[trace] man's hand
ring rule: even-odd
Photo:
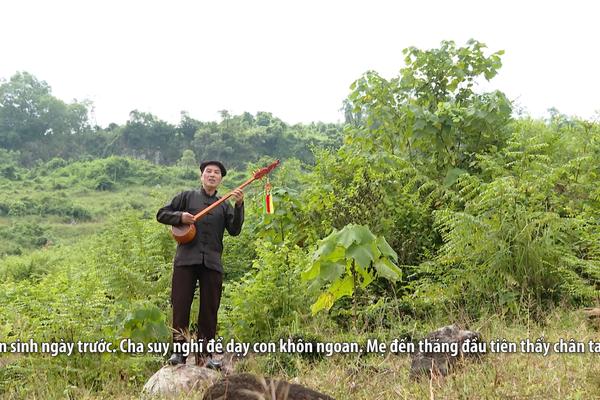
[[[194,216],[191,214],[187,212],[184,212],[181,216],[181,223],[184,224],[193,224],[194,222]]]
[[[232,192],[232,196],[235,200],[236,207],[237,206],[241,206],[241,205],[243,202],[244,194],[242,190],[240,189],[236,189]]]

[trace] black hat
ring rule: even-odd
[[[222,177],[226,176],[227,172],[225,167],[221,162],[212,160],[210,161],[204,161],[200,164],[200,168],[201,172],[203,172],[206,166],[209,165],[216,165],[220,168]]]

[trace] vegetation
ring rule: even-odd
[[[90,102],[74,102],[68,105],[53,96],[49,85],[26,72],[19,72],[0,85],[0,147],[4,149],[4,159],[8,154],[11,162],[0,171],[6,177],[14,176],[15,161],[29,168],[57,157],[66,160],[85,160],[115,156],[124,156],[152,161],[157,164],[175,164],[186,150],[191,150],[198,160],[218,159],[239,169],[263,156],[285,159],[293,157],[309,162],[313,162],[311,146],[338,147],[342,140],[341,127],[335,124],[317,123],[289,126],[268,112],[259,112],[255,115],[246,112],[241,115],[231,115],[225,110],[221,111],[222,122],[204,122],[194,119],[186,112],[182,112],[179,124],[175,126],[149,113],[137,110],[131,111],[129,119],[123,126],[112,123],[106,128],[93,125],[88,116],[92,108]]]
[[[237,186],[253,169],[278,156],[284,164],[272,174],[275,214],[263,215],[260,185],[248,187],[243,235],[225,238],[226,285],[221,309],[219,335],[248,343],[301,337],[304,341],[364,342],[369,338],[415,340],[443,324],[456,322],[479,329],[486,339],[504,338],[514,342],[529,338],[592,340],[595,331],[573,310],[596,303],[600,286],[600,123],[568,117],[552,109],[547,121],[513,116],[510,101],[500,92],[478,93],[477,82],[491,79],[500,71],[502,51],[487,55],[484,44],[471,40],[463,48],[446,41],[436,50],[405,49],[405,67],[390,81],[370,71],[354,82],[345,104],[346,126],[320,124],[289,126],[268,113],[230,115],[223,110],[221,122],[199,122],[184,113],[177,127],[136,110],[124,126],[93,127],[87,118],[88,103],[66,104],[52,96],[48,85],[23,72],[0,85],[0,299],[0,342],[95,342],[102,339],[117,348],[122,339],[168,342],[170,273],[174,244],[165,227],[155,222],[155,211],[180,190],[197,186],[197,160],[215,156],[232,166],[223,191]],[[387,353],[382,356],[349,354],[327,357],[311,354],[252,355],[238,364],[237,369],[292,378],[341,398],[390,398],[592,398],[598,395],[594,354],[548,356],[491,354],[444,381],[408,382],[408,357]],[[0,395],[6,398],[135,398],[144,382],[163,364],[163,355],[118,353],[60,355],[0,353]]]

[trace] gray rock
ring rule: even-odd
[[[463,344],[467,341],[471,343],[482,341],[480,333],[466,330],[461,330],[457,325],[449,325],[441,328],[428,334],[421,342],[430,344],[424,347],[423,351],[418,351],[412,355],[412,361],[409,375],[411,379],[417,379],[425,375],[429,377],[434,376],[446,376],[455,366],[458,361],[466,357],[479,359],[483,353],[473,352],[463,352]]]
[[[599,320],[600,318],[600,308],[598,307],[594,308],[584,308],[584,310],[583,310],[588,319],[593,320]]]
[[[165,366],[155,373],[144,386],[143,393],[145,398],[154,398],[159,397],[173,398],[178,397],[184,394],[189,394],[196,391],[201,393],[219,379],[221,374],[213,370],[188,363],[184,365],[170,366]]]
[[[267,378],[261,378],[248,373],[228,376],[219,381],[209,388],[204,395],[203,400],[255,400],[259,399],[272,400],[335,400],[329,396],[297,384],[293,384],[283,381],[274,380]]]

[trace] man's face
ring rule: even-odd
[[[210,190],[217,189],[221,182],[222,178],[221,172],[220,168],[216,165],[208,164],[204,169],[201,175],[201,181],[204,188]]]

